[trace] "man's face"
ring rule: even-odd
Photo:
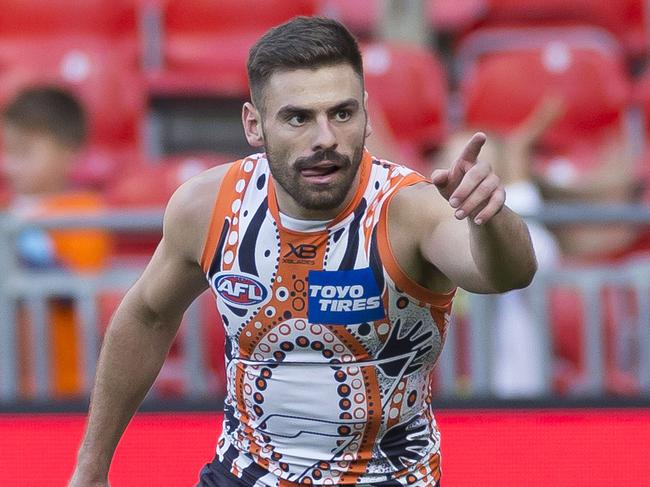
[[[42,194],[61,190],[66,184],[71,164],[74,158],[74,151],[58,142],[53,136],[41,132],[24,129],[6,122],[3,128],[3,151],[2,170],[7,178],[14,192],[18,194]]]
[[[349,64],[340,64],[326,67],[277,72],[271,76],[264,88],[260,117],[264,144],[273,177],[278,184],[278,197],[282,190],[291,197],[300,209],[309,210],[324,217],[323,212],[330,213],[341,209],[353,192],[353,185],[362,157],[367,128],[367,119],[362,81]]]

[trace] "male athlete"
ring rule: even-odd
[[[199,486],[277,487],[305,485],[438,486],[440,477],[439,433],[431,411],[430,375],[444,341],[452,299],[457,285],[476,293],[497,293],[529,285],[537,266],[525,223],[504,205],[505,195],[498,177],[477,157],[486,137],[476,133],[449,170],[436,171],[429,180],[405,167],[372,157],[363,147],[369,132],[361,57],[353,36],[337,21],[317,18],[297,18],[266,33],[250,51],[248,68],[252,101],[243,105],[242,119],[248,143],[266,150],[229,165],[213,168],[184,184],[171,199],[165,214],[163,237],[142,277],[127,294],[111,322],[101,352],[86,432],[70,486],[106,485],[112,454],[127,424],[160,370],[186,308],[207,286],[214,292],[226,331],[227,392],[224,424],[214,460],[201,470]]]

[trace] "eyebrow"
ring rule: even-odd
[[[279,109],[277,113],[277,117],[282,118],[292,115],[297,114],[312,114],[314,110],[294,105],[285,105]],[[327,110],[331,113],[347,108],[356,109],[359,107],[359,102],[353,98],[349,98]]]
[[[334,112],[347,108],[353,109],[357,109],[359,107],[359,103],[356,99],[352,98],[350,98],[338,104],[331,109],[330,112]]]

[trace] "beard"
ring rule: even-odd
[[[359,169],[363,155],[365,135],[365,130],[363,136],[355,147],[351,158],[334,150],[327,150],[316,152],[310,156],[296,159],[293,164],[289,164],[287,151],[277,150],[266,140],[266,153],[272,177],[301,207],[310,210],[332,210],[338,208],[342,205],[349,193]],[[332,183],[322,184],[316,184],[308,182],[301,174],[301,170],[307,169],[324,160],[332,161],[338,166],[337,173]]]

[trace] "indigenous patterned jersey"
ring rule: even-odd
[[[384,485],[433,486],[440,477],[439,434],[431,409],[430,374],[442,348],[453,294],[436,294],[408,279],[392,255],[387,233],[387,206],[398,189],[423,181],[424,177],[402,166],[374,158],[365,151],[359,171],[359,188],[347,208],[334,220],[323,222],[320,228],[298,228],[279,213],[273,181],[264,153],[235,162],[227,173],[218,196],[201,262],[217,301],[226,333],[227,396],[224,407],[224,425],[216,456],[227,469],[250,485],[275,487],[298,485],[351,485],[380,482]]]

